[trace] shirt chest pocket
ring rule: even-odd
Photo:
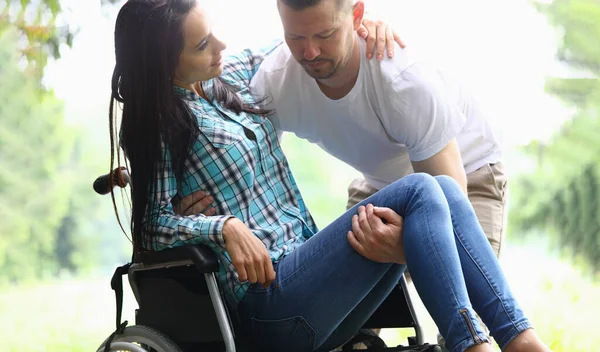
[[[204,152],[200,153],[202,161],[205,165],[209,165],[218,164],[220,169],[235,169],[237,174],[244,170],[244,172],[254,172],[259,157],[256,136],[253,132],[234,122],[206,118],[199,121],[200,133],[205,137],[208,144],[204,145]]]
[[[227,123],[218,119],[204,118],[199,121],[200,134],[201,132],[207,139],[210,144],[216,148],[221,149],[228,149],[243,139],[243,135],[240,136],[235,125],[231,123]]]

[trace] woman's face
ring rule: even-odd
[[[175,75],[174,79],[176,84],[186,87],[199,81],[205,81],[217,77],[221,74],[223,69],[221,53],[227,46],[215,37],[212,33],[210,24],[205,13],[197,4],[188,14],[185,19],[183,25],[184,47],[180,55],[178,65],[175,70]]]

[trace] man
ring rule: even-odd
[[[506,179],[501,162],[501,151],[497,137],[477,103],[465,89],[438,70],[423,62],[412,61],[407,50],[396,48],[396,55],[381,62],[365,59],[364,43],[356,34],[364,13],[363,1],[341,0],[277,0],[287,46],[283,45],[265,59],[250,85],[254,95],[267,98],[268,107],[276,112],[271,119],[278,130],[293,132],[299,137],[316,143],[329,153],[352,166],[364,175],[364,179],[355,180],[349,187],[348,208],[396,180],[413,172],[424,172],[434,175],[444,174],[454,177],[468,194],[483,228],[496,254],[499,255],[505,227]]]

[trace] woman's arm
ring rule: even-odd
[[[390,25],[382,20],[372,19],[365,14],[361,27],[357,30],[358,35],[366,41],[366,51],[367,59],[371,59],[375,56],[378,61],[382,61],[384,57],[384,52],[387,47],[387,56],[391,59],[394,55],[394,47],[396,42],[401,48],[405,48],[405,44],[397,33],[393,31]]]
[[[260,66],[266,57],[283,43],[282,39],[278,39],[259,49],[246,49],[236,54],[230,55],[228,58],[224,60],[225,64],[221,78],[238,90],[242,90],[248,87],[252,79],[257,72]]]
[[[153,250],[160,250],[187,244],[205,244],[217,253],[227,251],[238,274],[238,280],[253,283],[259,282],[266,287],[275,279],[275,274],[269,253],[263,243],[248,228],[243,222],[231,215],[221,216],[207,216],[200,214],[183,216],[174,213],[171,201],[177,192],[177,186],[176,179],[170,167],[171,163],[167,162],[165,167],[157,174],[157,182],[152,196],[155,200],[151,219],[147,220],[145,230],[149,233],[154,235]]]
[[[144,231],[153,236],[150,250],[160,250],[187,244],[204,244],[219,253],[225,250],[225,242],[223,236],[223,226],[227,220],[234,217],[230,215],[206,216],[202,214],[197,214],[189,216],[183,216],[175,213],[171,201],[177,193],[177,182],[171,164],[169,154],[165,153],[161,161],[162,167],[157,170],[156,182],[152,188],[148,205],[152,210],[144,222]]]

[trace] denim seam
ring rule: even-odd
[[[532,327],[531,323],[527,320],[520,323],[518,323],[508,332],[500,339],[496,339],[497,342],[499,346],[503,349],[505,348],[507,344],[511,341],[520,333]]]
[[[444,269],[443,265],[440,271],[438,266],[438,269],[442,274],[444,278],[444,284],[454,299],[455,309],[459,310],[458,317],[466,331],[469,331],[469,327],[466,323],[460,316],[460,305],[456,293],[452,288],[448,274]],[[439,249],[435,247],[435,242],[429,236],[429,244],[430,248],[432,248],[437,260],[437,263],[440,263]],[[428,220],[431,216],[430,211],[428,207],[425,207],[426,214]],[[429,221],[425,221],[427,228],[428,233],[432,233],[430,226]],[[452,224],[452,219],[451,214],[447,214],[450,218]],[[474,338],[470,332],[469,333],[469,334],[473,340]],[[414,191],[414,185],[410,191]]]
[[[450,285],[450,280],[448,276],[446,271],[442,268],[441,272],[443,273],[444,277],[444,283],[451,293],[454,299],[455,303],[458,303],[458,299],[455,293],[452,289],[452,285]],[[440,263],[440,259],[439,250],[435,245],[434,240],[433,242],[430,236],[428,236],[430,249],[431,247],[436,257],[437,263]],[[433,234],[430,227],[429,221],[424,221],[427,228],[428,233]],[[427,220],[431,217],[430,212],[428,207],[424,207],[426,212]],[[455,304],[455,308],[458,308],[460,306],[457,304]],[[412,190],[410,191],[414,191],[414,185]],[[438,270],[440,269],[438,265]]]
[[[500,302],[504,312],[508,317],[514,328],[518,323],[514,320],[512,315],[508,313],[507,307],[506,306],[506,302],[502,299],[498,293],[497,287],[493,284],[488,277],[488,275],[481,267],[473,257],[469,249],[464,243],[461,238],[461,237],[456,229],[457,228],[453,218],[452,222],[455,235],[458,242],[462,247],[465,251],[473,263],[478,269],[483,276],[490,287],[494,293],[496,297]],[[457,202],[453,202],[452,206]]]
[[[473,263],[478,269],[483,276],[493,292],[496,297],[500,302],[503,310],[509,319],[515,329],[517,322],[514,320],[512,315],[508,311],[506,306],[506,302],[501,298],[497,291],[497,286],[493,285],[485,271],[481,267],[473,257],[461,239],[457,231],[454,230],[458,243],[460,244],[467,254]],[[454,225],[454,220],[453,223]]]

